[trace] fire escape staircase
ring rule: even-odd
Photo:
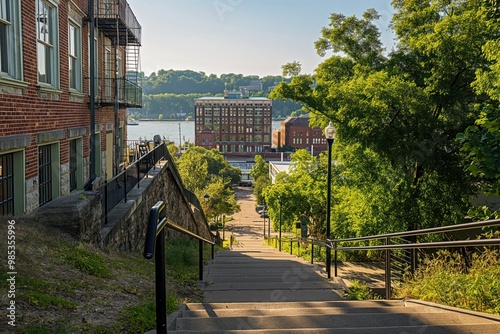
[[[105,61],[104,77],[98,78],[100,88],[96,101],[100,106],[108,106],[117,105],[121,108],[142,108],[142,88],[140,85],[140,57],[141,35],[142,29],[127,1],[123,0],[97,0],[95,5],[96,21],[96,25],[101,32],[112,41],[112,45],[114,53]],[[125,58],[124,62],[125,68],[125,73],[123,73],[120,52],[119,48],[123,48]]]

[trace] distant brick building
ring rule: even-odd
[[[83,189],[84,185],[94,176],[102,180],[111,178],[119,171],[123,160],[123,150],[126,137],[126,107],[142,107],[142,91],[137,84],[139,51],[141,36],[141,29],[126,0],[94,0],[95,23],[93,47],[94,55],[90,51],[90,9],[88,0],[9,0],[0,2],[0,120],[0,215],[19,215],[30,211],[58,197]],[[91,132],[95,164],[90,168]],[[92,74],[95,78],[92,92],[89,78]],[[95,121],[91,123],[91,110],[95,111]]]
[[[294,149],[305,149],[309,150],[316,155],[327,149],[327,143],[322,130],[320,127],[311,128],[309,125],[309,114],[294,117],[289,117],[281,123],[281,129],[273,131],[273,148],[286,147]]]
[[[225,155],[252,154],[269,151],[271,144],[272,122],[272,101],[266,98],[258,97],[250,97],[244,93],[233,91],[224,91],[224,97],[207,97],[196,99],[194,108],[195,120],[195,145],[204,147],[208,149],[216,148]]]

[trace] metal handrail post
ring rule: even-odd
[[[314,262],[314,243],[311,243],[311,264],[315,263]]]
[[[411,265],[410,269],[412,277],[413,277],[414,273],[415,274],[417,258],[417,249],[413,248],[415,249],[411,249],[411,257],[410,262],[411,260]]]
[[[162,201],[158,201],[151,209],[147,228],[146,237],[143,256],[147,259],[151,259],[154,255],[155,259],[155,266],[156,316],[156,325],[157,333],[163,334],[167,334],[166,322],[167,324],[166,309],[166,285],[165,262],[165,238],[164,229],[166,218],[164,218],[159,222],[160,214],[165,206]]]
[[[334,241],[334,273],[334,277],[338,277],[338,255],[337,246],[337,242]]]
[[[156,302],[156,326],[157,332],[162,334],[167,333],[166,322],[167,324],[166,307],[166,286],[165,263],[165,232],[163,228],[156,237],[155,254],[155,260]]]
[[[211,259],[214,260],[215,249],[213,248],[215,248],[215,244],[212,244],[211,247]]]
[[[387,249],[385,254],[386,258],[385,265],[385,281],[386,299],[391,299],[391,275],[390,254],[391,250]],[[388,236],[385,240],[385,244],[388,245],[390,244],[390,239]]]
[[[105,183],[104,188],[105,186],[104,193],[105,200],[104,202],[105,208],[104,208],[106,213],[105,218],[105,224],[108,224],[108,213],[109,215],[108,206],[108,182],[106,179]]]
[[[140,160],[138,160],[136,165],[137,171],[137,188],[140,188],[140,166],[141,158],[138,159]]]
[[[203,241],[201,240],[199,240],[199,280],[202,281],[203,279]]]
[[[127,175],[126,170],[123,174],[124,190],[124,202],[125,204],[128,200],[127,195]]]
[[[293,255],[293,240],[290,240],[290,255]]]

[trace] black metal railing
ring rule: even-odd
[[[401,280],[406,271],[413,275],[418,264],[417,251],[427,249],[474,247],[479,246],[491,246],[500,245],[500,238],[465,239],[445,241],[429,242],[420,242],[419,238],[426,236],[433,236],[443,233],[471,230],[482,230],[480,229],[500,226],[500,219],[491,220],[432,228],[418,230],[377,235],[353,238],[325,240],[310,238],[293,238],[285,237],[280,239],[277,237],[269,239],[275,240],[275,247],[277,248],[278,243],[286,242],[290,242],[290,254],[293,254],[293,246],[296,242],[300,248],[302,243],[311,245],[311,263],[313,263],[314,253],[314,247],[325,247],[327,252],[333,250],[334,254],[333,260],[334,270],[334,276],[338,277],[338,252],[341,251],[351,252],[356,251],[384,251],[385,265],[385,289],[386,299],[390,299],[392,282]],[[365,242],[380,243],[377,245],[359,245],[360,242]],[[358,243],[358,245],[351,245],[354,243]]]
[[[100,95],[97,100],[98,103],[102,105],[114,105],[116,97],[119,104],[125,107],[129,107],[142,108],[142,87],[125,78],[100,78],[103,89],[102,88]]]
[[[103,25],[108,24],[107,20],[118,21],[118,28],[126,28],[129,32],[127,37],[128,39],[128,43],[135,43],[140,44],[142,36],[142,29],[130,6],[126,0],[99,0],[96,5],[96,15],[99,19],[98,24]],[[111,25],[108,32],[113,33],[117,30],[115,22],[114,32]],[[127,43],[120,43],[120,45],[124,45]]]
[[[108,223],[108,213],[122,201],[127,202],[128,193],[135,187],[140,188],[140,183],[148,174],[150,170],[154,169],[157,163],[161,160],[170,156],[164,143],[162,143],[130,165],[122,172],[104,183],[98,190],[100,194],[102,210],[101,217],[101,221],[104,225]]]
[[[184,234],[191,236],[199,241],[199,281],[203,280],[203,243],[211,244],[211,257],[214,258],[214,247],[215,243],[172,222],[165,217],[165,203],[159,200],[151,209],[147,229],[143,256],[147,259],[151,259],[155,256],[155,275],[156,307],[156,333],[162,334],[167,332],[166,297],[166,276],[165,271],[166,267],[165,250],[165,227],[169,227]]]

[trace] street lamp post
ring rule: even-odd
[[[331,219],[330,215],[331,207],[331,153],[332,145],[336,135],[336,129],[332,126],[332,122],[330,121],[328,126],[324,129],[326,139],[328,144],[328,153],[327,176],[327,200],[326,223],[326,240],[330,239],[330,229]],[[326,258],[326,263],[327,277],[331,279],[331,249],[327,247]]]
[[[282,228],[282,207],[281,198],[282,197],[278,196],[279,202],[279,250],[281,253],[281,246]]]

